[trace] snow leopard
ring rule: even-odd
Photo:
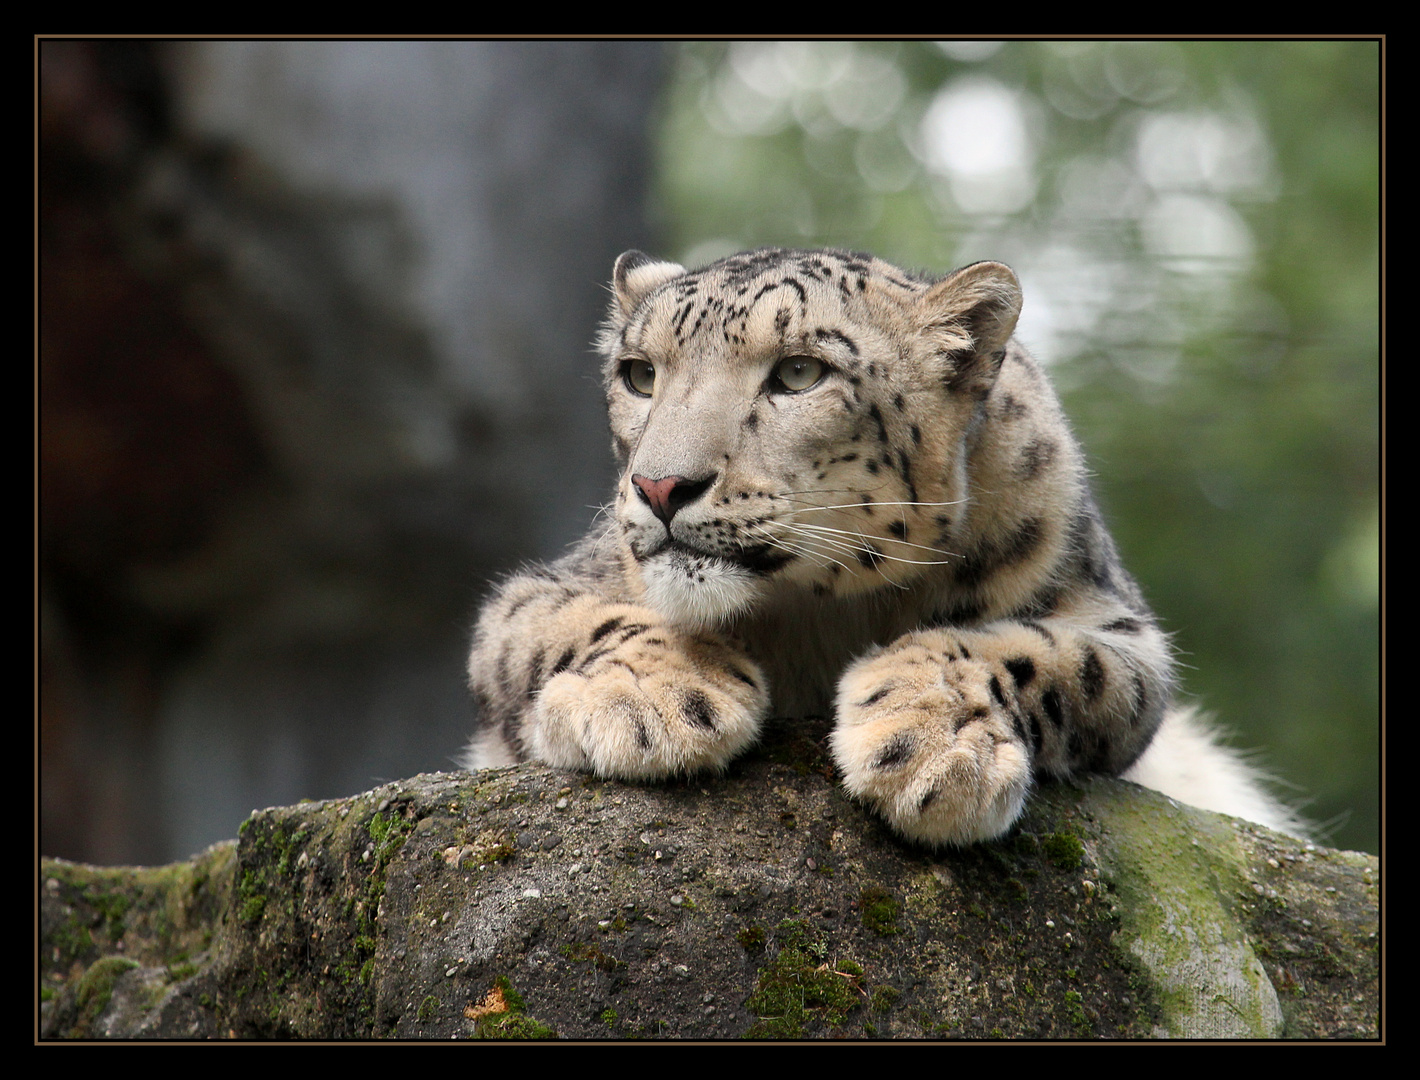
[[[723,258],[696,270],[630,250],[614,262],[609,313],[598,340],[613,447],[621,472],[612,503],[588,535],[559,561],[522,568],[498,584],[477,620],[467,671],[480,722],[463,761],[471,769],[528,760],[635,782],[723,769],[757,740],[768,717],[832,716],[831,759],[845,789],[908,840],[939,848],[992,840],[1008,832],[1041,779],[1120,774],[1185,800],[1296,833],[1297,822],[1191,711],[1174,706],[1175,666],[1169,641],[1121,560],[1092,495],[1082,451],[1041,366],[1014,335],[1023,297],[1017,275],[1001,262],[981,261],[943,276],[909,272],[872,256],[844,251],[765,248]]]

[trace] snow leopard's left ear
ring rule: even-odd
[[[685,273],[684,267],[675,263],[657,260],[639,250],[629,250],[620,255],[615,262],[612,284],[616,305],[612,314],[628,318],[649,293],[662,284]]]
[[[925,333],[936,340],[936,349],[950,367],[942,375],[949,388],[979,395],[989,392],[1001,365],[1007,343],[1016,326],[1022,305],[1022,293],[1016,274],[1007,266],[997,262],[978,262],[957,271],[934,284],[918,301],[919,318]]]

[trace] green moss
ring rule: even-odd
[[[411,826],[400,814],[376,812],[371,818],[367,826],[368,833],[377,846],[377,856],[386,859],[402,846],[405,836]]]
[[[382,870],[402,847],[407,836],[414,826],[414,821],[406,819],[392,808],[388,814],[377,812],[371,818],[366,827],[373,843],[373,857],[377,870]]]
[[[402,847],[415,822],[392,810],[388,815],[377,811],[365,826],[373,843],[372,864],[358,908],[359,913],[355,930],[354,944],[358,959],[362,959],[358,977],[362,986],[368,987],[372,982],[373,960],[377,939],[376,917],[385,889],[385,872],[390,861]],[[372,1007],[373,1001],[366,1004]]]
[[[266,896],[260,893],[244,896],[241,901],[239,912],[241,920],[249,925],[259,922],[263,916],[266,904]]]
[[[874,988],[870,998],[870,1007],[873,1013],[887,1013],[900,997],[902,993],[897,989],[889,985],[882,985]]]
[[[1076,870],[1083,864],[1085,852],[1083,844],[1079,837],[1069,833],[1054,833],[1044,841],[1043,848],[1047,859],[1057,867],[1064,870]]]
[[[84,898],[104,919],[105,931],[110,941],[116,941],[122,937],[125,931],[125,917],[132,905],[132,898],[124,894],[91,889],[85,891]]]
[[[1190,807],[1160,803],[1160,797],[1130,798],[1110,788],[1093,796],[1107,799],[1112,828],[1100,855],[1111,892],[1119,897],[1118,960],[1138,970],[1143,986],[1140,997],[1158,1004],[1158,1023],[1176,1037],[1274,1037],[1282,1031],[1282,1016],[1275,990],[1250,947],[1247,934],[1235,915],[1236,898],[1250,879],[1235,832],[1229,825]]]
[[[891,936],[900,932],[897,922],[900,906],[898,902],[887,889],[873,885],[863,889],[859,897],[859,902],[863,926],[871,932],[879,936]]]
[[[364,798],[296,820],[282,811],[262,812],[247,822],[240,845],[240,866],[233,891],[233,909],[242,930],[251,943],[270,967],[265,985],[252,974],[262,1001],[253,1014],[253,1033],[274,1037],[299,1036],[321,1022],[314,1015],[321,1009],[338,1009],[341,1028],[350,1038],[375,1036],[378,919],[388,869],[417,822],[405,803],[389,800],[377,808]],[[321,979],[322,988],[317,992],[300,970],[300,958],[270,946],[292,934],[309,935],[311,912],[325,906],[345,921],[334,938],[328,926],[321,932],[334,959]],[[339,894],[327,896],[318,885],[314,896],[307,893],[315,880],[305,872],[307,853],[317,857],[313,865],[342,876]],[[337,852],[349,851],[354,856],[346,866],[337,865]]]
[[[503,1010],[479,1017],[475,1022],[474,1038],[487,1040],[540,1040],[557,1038],[557,1034],[554,1028],[527,1015],[525,1002],[505,976],[499,976],[494,983],[495,989],[503,1004]]]
[[[1081,1036],[1090,1036],[1094,1034],[1093,1027],[1083,1009],[1083,996],[1075,990],[1067,990],[1064,995],[1064,999],[1067,1015],[1071,1024]]]
[[[304,829],[298,831],[288,837],[282,829],[273,831],[273,840],[277,845],[278,852],[277,865],[277,873],[284,877],[289,876],[295,861],[293,856],[299,857],[299,850],[309,838],[309,831]]]
[[[736,936],[738,943],[747,951],[758,951],[764,949],[766,934],[763,928],[759,926],[748,926],[741,929]]]
[[[812,951],[821,948],[821,940],[813,932],[810,923],[805,920],[784,919],[776,927],[774,933],[781,948],[796,948]]]
[[[550,1026],[524,1015],[515,1013],[504,1013],[493,1019],[479,1020],[475,1034],[475,1038],[486,1040],[543,1040],[554,1039],[558,1036],[556,1030]]]
[[[94,943],[89,928],[74,919],[70,919],[50,932],[46,942],[60,951],[59,961],[53,966],[57,970],[68,968],[76,961],[94,949]]]
[[[238,909],[240,920],[249,925],[253,925],[261,921],[265,913],[267,901],[267,881],[265,875],[260,868],[261,861],[260,856],[266,846],[266,837],[256,835],[251,842],[253,850],[258,854],[258,868],[244,870],[238,883]]]
[[[836,1028],[861,1000],[862,967],[848,959],[835,965],[824,962],[826,944],[815,937],[804,923],[788,922],[780,926],[791,943],[784,945],[771,963],[760,970],[756,988],[746,1002],[746,1007],[758,1017],[743,1037],[751,1039],[792,1039],[802,1037],[809,1025],[817,1023]]]
[[[432,995],[428,995],[421,1002],[416,1013],[417,1019],[421,1022],[427,1022],[433,1019],[441,1003],[439,999]]]
[[[108,956],[95,961],[81,977],[76,989],[79,1009],[79,1020],[75,1030],[75,1034],[88,1034],[93,1023],[103,1012],[110,1002],[115,983],[123,973],[139,966],[138,962],[126,957]]]
[[[502,994],[510,1010],[520,1012],[525,1011],[526,1005],[525,1000],[514,988],[506,976],[498,976],[495,980],[495,985]]]

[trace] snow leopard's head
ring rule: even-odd
[[[1012,270],[998,263],[977,263],[936,282],[911,275],[869,256],[836,251],[764,249],[733,256],[694,271],[632,251],[615,263],[612,310],[600,340],[614,447],[624,467],[614,506],[626,554],[646,588],[646,601],[675,623],[718,625],[747,610],[772,589],[791,586],[833,596],[904,584],[950,557],[941,544],[965,492],[965,445],[1020,311],[1020,290]]]

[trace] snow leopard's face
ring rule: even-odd
[[[1013,274],[998,264],[979,264],[938,283],[915,280],[868,256],[769,249],[728,258],[695,273],[630,252],[617,261],[612,316],[602,338],[612,432],[623,470],[615,508],[626,552],[645,587],[647,601],[672,621],[687,625],[718,624],[748,609],[769,590],[785,586],[836,596],[905,583],[950,557],[945,542],[961,487],[960,447],[994,368],[979,358],[999,353],[1013,325],[1019,296]],[[995,319],[984,336],[975,309],[999,305],[1014,295],[1009,320]]]

